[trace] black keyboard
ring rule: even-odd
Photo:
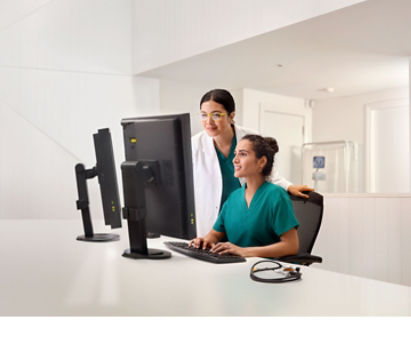
[[[201,248],[189,247],[187,242],[183,242],[165,241],[164,244],[170,249],[190,257],[201,260],[207,261],[213,263],[219,264],[232,263],[244,262],[247,260],[241,256],[230,254],[219,254],[211,252],[209,249],[202,250]]]

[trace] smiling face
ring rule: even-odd
[[[201,120],[202,125],[207,134],[211,137],[215,137],[225,133],[232,128],[231,126],[231,122],[234,117],[234,112],[229,115],[225,109],[224,106],[212,100],[202,103],[201,108],[200,114],[208,114],[207,118]],[[216,113],[222,116],[217,120],[213,119],[211,115],[212,113]]]
[[[253,149],[253,143],[246,139],[243,139],[238,142],[234,152],[235,156],[233,160],[234,168],[234,177],[248,177],[252,176],[261,175],[264,167],[268,159],[264,156],[259,159],[258,160]]]

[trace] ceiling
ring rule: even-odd
[[[411,54],[411,0],[370,0],[365,2],[249,39],[142,73],[146,76],[183,82],[204,83],[232,89],[248,88],[310,99],[322,99],[331,97],[352,95],[398,87],[409,87],[409,58]],[[334,88],[334,93],[325,92],[323,88]]]

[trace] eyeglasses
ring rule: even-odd
[[[217,121],[221,119],[222,117],[227,116],[227,113],[218,112],[214,112],[210,113],[201,112],[200,115],[201,120],[207,120],[208,117],[210,117],[215,121]]]

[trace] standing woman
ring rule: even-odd
[[[200,102],[200,116],[204,131],[192,137],[195,200],[197,227],[197,236],[201,236],[207,233],[213,225],[223,204],[230,194],[245,182],[243,178],[237,179],[234,175],[234,169],[233,165],[234,151],[238,141],[247,134],[254,134],[254,131],[234,124],[235,110],[235,102],[229,91],[222,89],[215,89],[205,93]],[[278,172],[274,172],[271,176],[271,182],[280,186],[292,194],[302,197],[308,197],[301,192],[313,190],[305,185],[297,186],[279,176]]]

